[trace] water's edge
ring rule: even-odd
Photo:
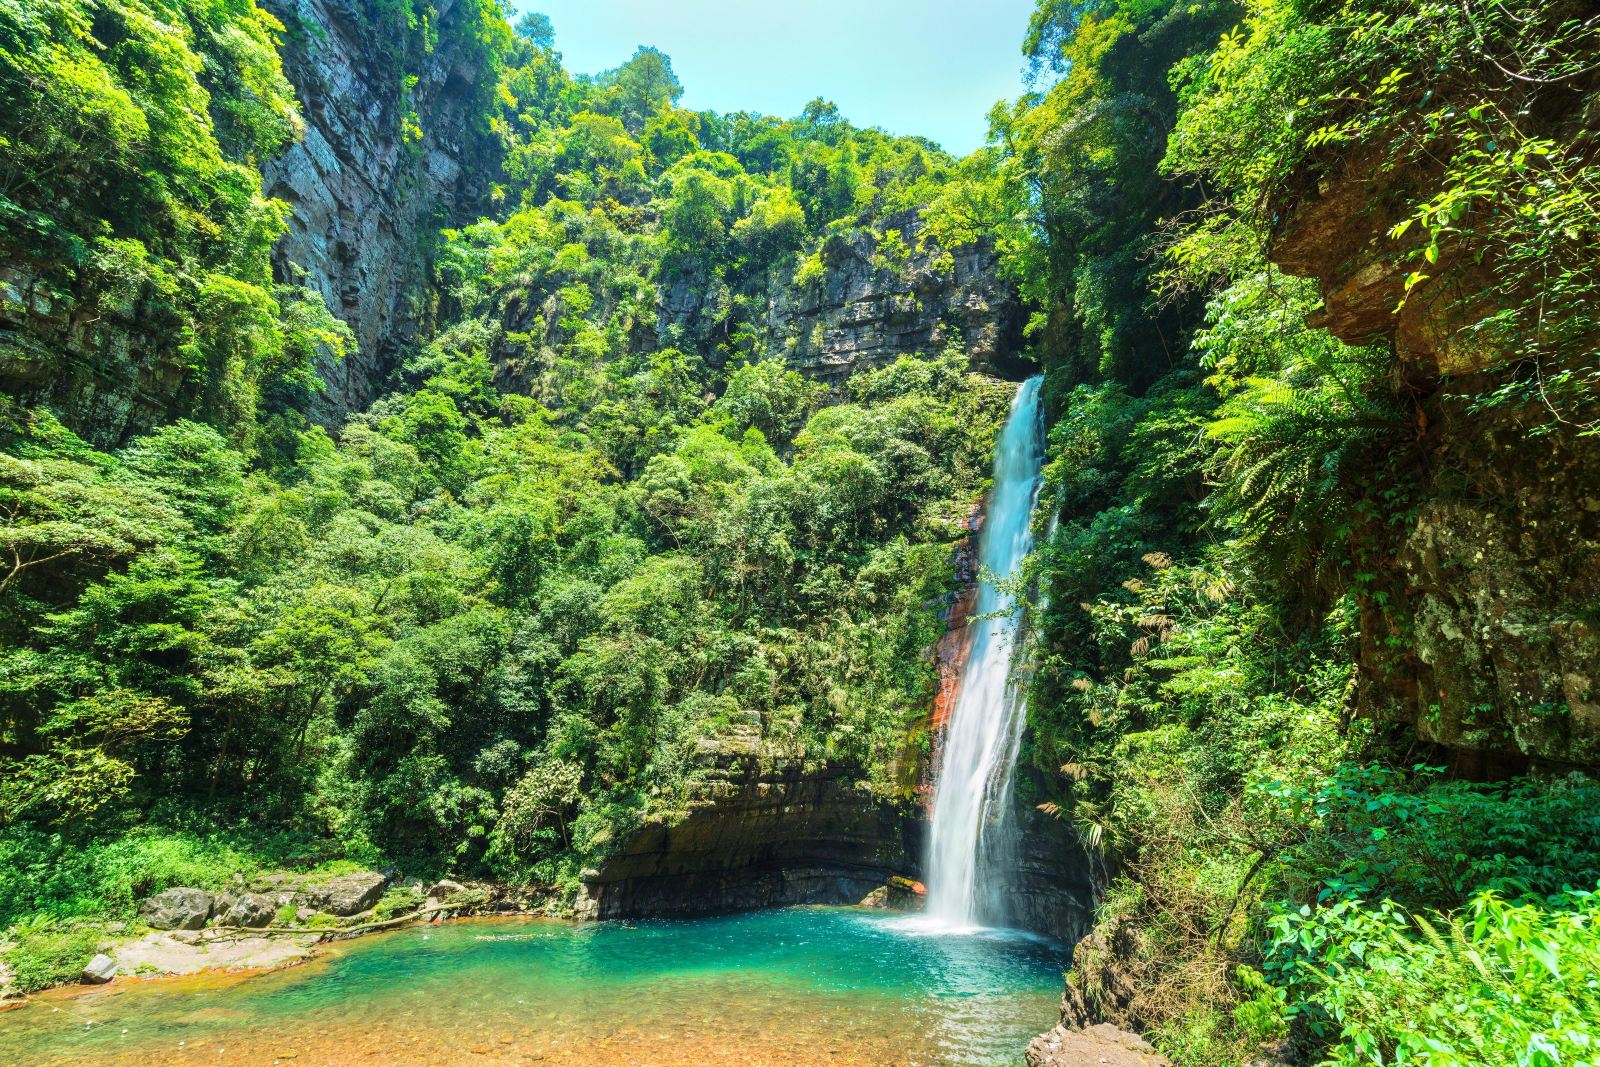
[[[0,1061],[36,1064],[192,1062],[222,1067],[293,1059],[322,1067],[357,1062],[464,1064],[540,1062],[605,1067],[649,1063],[746,1064],[829,1064],[841,1067],[988,1067],[1014,1063],[1024,1044],[1053,1014],[1065,947],[1028,937],[929,938],[886,911],[824,907],[777,909],[715,919],[585,923],[527,917],[489,917],[395,930],[324,951],[300,974],[182,978],[52,993],[0,1022]]]

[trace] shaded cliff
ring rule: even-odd
[[[1366,714],[1413,725],[1418,739],[1454,749],[1457,768],[1472,774],[1499,774],[1537,764],[1600,765],[1600,583],[1600,471],[1594,439],[1584,424],[1551,409],[1537,396],[1518,404],[1485,403],[1485,398],[1521,378],[1539,377],[1560,368],[1532,365],[1524,352],[1502,350],[1491,334],[1474,326],[1516,294],[1498,293],[1483,258],[1445,244],[1430,275],[1405,293],[1410,264],[1390,232],[1409,212],[1409,190],[1440,180],[1436,174],[1390,171],[1376,158],[1352,156],[1315,181],[1306,175],[1283,204],[1270,256],[1284,271],[1316,278],[1325,304],[1310,320],[1350,344],[1388,344],[1414,420],[1398,447],[1410,454],[1398,498],[1409,506],[1388,528],[1362,527],[1356,547],[1375,576],[1373,593],[1363,598],[1359,697]],[[1544,119],[1554,133],[1589,122],[1596,97]],[[1582,361],[1581,345],[1564,356]]]
[[[845,769],[762,753],[759,742],[749,739],[707,744],[702,753],[704,771],[687,815],[675,822],[652,822],[633,834],[600,868],[586,872],[577,905],[578,913],[591,919],[700,914],[802,903],[854,904],[914,866],[914,828],[901,809],[876,798]]]
[[[482,16],[474,5],[442,0],[433,6],[438,45],[426,49],[417,34],[379,24],[361,0],[267,0],[266,4],[289,28],[283,53],[285,71],[296,88],[306,126],[305,135],[264,168],[266,192],[292,206],[287,233],[274,247],[273,268],[281,280],[303,283],[321,293],[329,308],[351,327],[356,345],[342,362],[317,368],[328,389],[312,400],[312,414],[332,426],[371,403],[416,341],[431,328],[430,250],[437,231],[475,213],[496,166],[491,144],[483,130],[483,94],[493,78],[473,27]]]
[[[188,368],[171,338],[183,328],[182,317],[165,309],[146,285],[124,288],[98,284],[93,277],[62,278],[47,264],[20,258],[0,267],[0,388],[27,406],[47,405],[61,413],[69,425],[90,442],[107,448],[158,426],[186,408],[192,399],[184,396]]]

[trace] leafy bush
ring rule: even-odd
[[[63,923],[41,914],[28,921],[11,925],[3,935],[15,944],[4,953],[4,961],[12,970],[16,988],[26,993],[77,980],[84,967],[96,952],[102,933],[99,926]]]
[[[1410,913],[1388,901],[1374,906],[1353,898],[1273,915],[1266,964],[1287,994],[1287,1014],[1332,1042],[1327,1063],[1346,1067],[1403,1063],[1448,1067],[1552,1067],[1593,1062],[1600,1035],[1600,946],[1600,895],[1573,891],[1542,902],[1510,904],[1491,891],[1478,895],[1462,911],[1448,915]]]

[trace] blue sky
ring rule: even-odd
[[[680,105],[693,109],[750,110],[792,118],[816,95],[833,100],[852,123],[931,138],[959,156],[981,145],[987,132],[986,113],[995,100],[1022,92],[1020,47],[1033,0],[607,0],[518,0],[517,9],[541,11],[550,17],[567,68],[575,72],[592,73],[620,65],[643,43],[667,52],[686,91]]]

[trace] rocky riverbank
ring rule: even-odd
[[[319,945],[422,922],[439,922],[462,917],[523,914],[560,918],[595,918],[595,912],[556,894],[479,882],[428,881],[375,871],[359,871],[332,877],[277,873],[242,879],[222,892],[176,886],[144,899],[133,922],[84,923],[79,929],[98,936],[82,953],[82,967],[63,974],[58,984],[102,984],[116,980],[186,976],[207,971],[243,972],[276,970],[313,959]],[[874,883],[868,878],[854,895],[829,894],[829,902],[902,910],[917,910],[924,892],[920,882],[893,875]],[[0,961],[0,1007],[26,1002],[12,969]],[[1,960],[18,945],[0,944]],[[738,910],[727,905],[706,910]]]
[[[360,936],[413,922],[438,921],[465,915],[518,913],[563,914],[564,909],[549,895],[491,884],[419,879],[370,870],[327,876],[281,872],[236,879],[227,889],[215,891],[192,887],[172,887],[149,897],[139,903],[137,918],[129,922],[85,923],[72,929],[85,935],[78,943],[94,945],[76,978],[86,983],[97,984],[128,977],[168,977],[216,970],[259,971],[293,965],[311,958],[318,943]],[[0,965],[0,1002],[24,996],[14,968]],[[27,944],[0,945],[0,958],[28,948]],[[74,980],[63,971],[63,982]]]

